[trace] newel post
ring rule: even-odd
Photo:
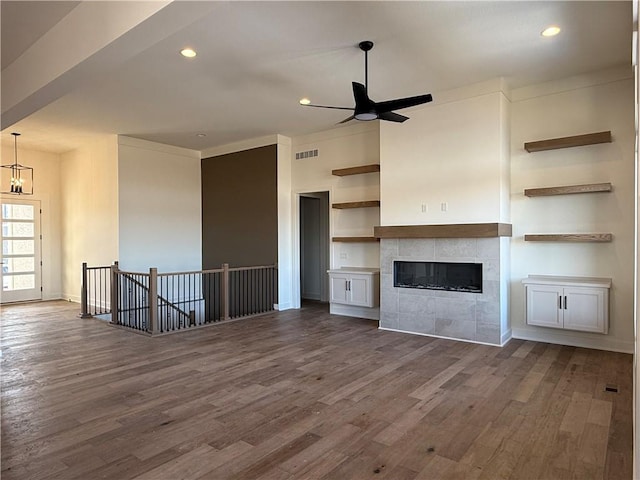
[[[89,314],[88,299],[88,284],[87,267],[87,263],[83,261],[82,266],[81,293],[81,318],[88,318],[92,316]]]
[[[148,300],[149,304],[149,324],[148,329],[151,334],[157,333],[158,329],[158,306],[157,283],[158,276],[157,275],[157,268],[150,268],[149,273],[149,293],[148,291],[149,298]]]
[[[118,302],[119,294],[118,263],[114,261],[114,264],[110,268],[110,303],[111,319],[111,323],[118,324],[118,319],[119,307]]]
[[[223,320],[229,320],[229,264],[225,263],[222,266],[223,270],[222,287],[221,297],[222,303]]]

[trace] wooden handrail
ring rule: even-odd
[[[158,277],[162,276],[183,275],[203,274],[216,273],[222,273],[224,269],[220,268],[218,269],[200,270],[192,271],[172,272],[158,273]]]
[[[262,269],[272,268],[276,268],[277,270],[277,264],[273,264],[275,265],[258,266],[244,267],[235,267],[227,269],[230,271],[244,271]]]
[[[124,275],[129,275],[129,276],[133,275],[137,275],[145,277],[149,277],[150,276],[149,273],[140,272],[126,271],[118,269],[118,273],[120,273]]]
[[[157,275],[158,277],[163,276],[198,274],[221,273],[225,270],[222,268],[217,269],[200,270],[192,271],[171,272],[159,273]],[[277,264],[270,265],[257,266],[243,267],[232,267],[228,268],[229,271],[252,270],[272,268],[277,268]],[[118,270],[118,272],[123,274],[130,275],[137,275],[149,277],[149,273]]]
[[[117,272],[128,279],[130,281],[140,287],[148,291],[149,289],[148,285],[146,285],[131,276],[135,275],[138,275],[145,276],[149,277],[149,274],[143,274],[132,272],[126,272],[119,270]]]

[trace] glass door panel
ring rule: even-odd
[[[18,199],[2,199],[1,215],[2,225],[2,233],[1,237],[2,245],[2,267],[0,275],[2,286],[2,303],[41,299],[40,226],[40,206],[38,201],[34,201]]]

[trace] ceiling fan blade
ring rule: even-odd
[[[369,98],[367,94],[366,88],[363,84],[356,82],[352,82],[353,92],[357,110],[359,106],[360,107],[368,107],[373,102]]]
[[[356,118],[354,117],[356,116],[352,115],[347,118],[337,123],[338,124],[343,124],[348,122]]]
[[[410,118],[396,113],[394,112],[383,112],[379,114],[379,119],[381,120],[385,120],[394,122],[401,123],[409,119]]]
[[[299,104],[305,107],[312,107],[321,108],[334,109],[345,110],[349,110],[353,111],[355,109],[351,107],[345,107],[329,106],[310,104]]]
[[[430,102],[432,101],[432,95],[430,94],[416,96],[380,102],[376,102],[376,111],[379,113],[389,112],[393,110],[397,110]]]

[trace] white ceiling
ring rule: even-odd
[[[3,140],[13,131],[21,131],[21,145],[59,153],[71,149],[82,137],[98,133],[116,133],[199,150],[277,132],[289,136],[331,128],[349,112],[299,107],[298,100],[305,96],[323,105],[353,106],[351,81],[363,81],[364,58],[356,43],[364,39],[376,42],[369,56],[369,94],[375,101],[433,92],[436,103],[438,92],[503,76],[513,88],[631,63],[632,2],[604,1],[480,2],[219,2],[198,20],[96,76],[87,75],[83,84],[2,132]],[[10,8],[11,25],[38,25],[38,33],[43,33],[79,2],[2,2],[2,54],[6,45],[16,45],[14,55],[34,42],[17,28],[5,28],[5,3],[59,4],[57,8]],[[562,34],[553,38],[540,37],[541,30],[552,23],[562,26]],[[185,59],[177,53],[185,45],[193,46],[199,54],[193,59]],[[202,2],[181,2],[180,9],[189,9]]]

